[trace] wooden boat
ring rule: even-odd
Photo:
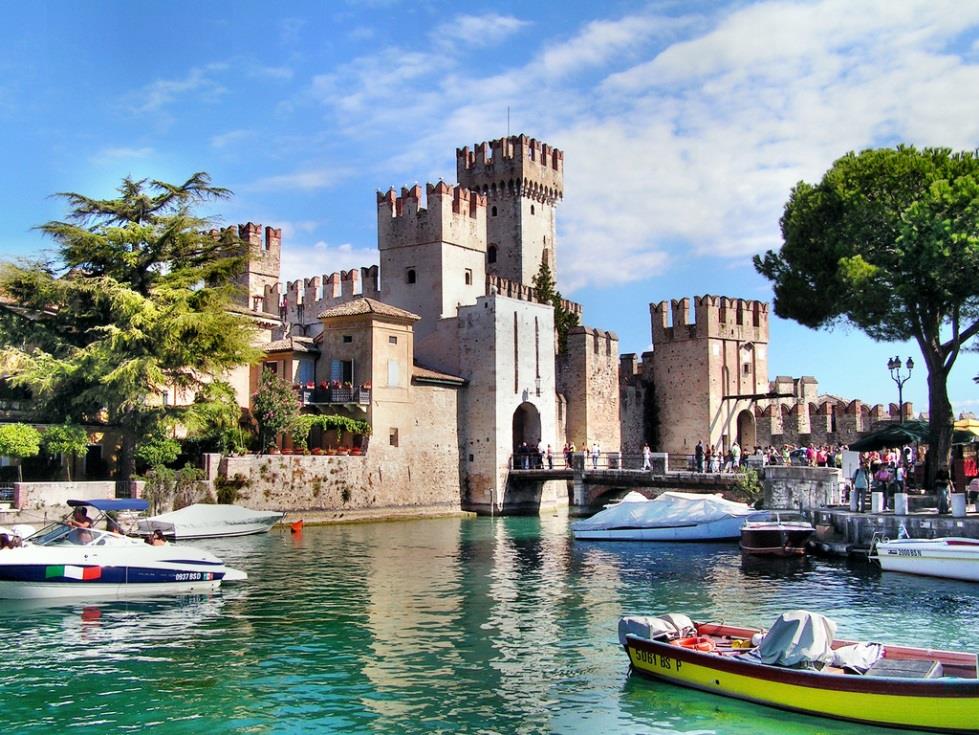
[[[879,656],[862,675],[857,669],[826,664],[820,670],[765,663],[771,657],[759,656],[768,637],[775,633],[776,625],[766,634],[758,629],[711,623],[693,623],[683,615],[652,618],[625,617],[619,621],[619,638],[636,673],[666,682],[791,711],[875,725],[955,733],[975,733],[979,724],[979,684],[976,654],[922,649],[886,644],[860,644],[831,637],[824,639],[830,656],[835,657],[859,648],[875,646]],[[661,625],[662,621],[679,618],[691,624],[688,628]]]
[[[773,512],[772,517],[762,520],[749,520],[741,527],[740,549],[747,554],[778,556],[800,556],[805,554],[808,540],[815,532],[814,526],[807,521]]]
[[[968,581],[979,582],[979,540],[967,538],[946,537],[934,539],[901,539],[878,541],[870,558],[877,561],[883,570],[900,572]]]

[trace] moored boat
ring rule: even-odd
[[[835,639],[835,623],[818,614],[796,611],[783,614],[767,632],[758,629],[711,623],[695,623],[682,614],[657,617],[623,617],[619,623],[619,638],[636,673],[662,681],[787,710],[874,725],[958,733],[975,732],[979,716],[979,684],[976,654],[881,644],[869,644]]]
[[[877,561],[883,570],[969,581],[979,581],[979,540],[967,538],[951,537],[933,539],[899,539],[878,541],[869,558]]]
[[[727,500],[719,494],[703,494],[668,491],[651,500],[624,501],[610,506],[589,518],[572,524],[573,538],[584,540],[675,541],[698,541],[735,540],[739,538],[741,528],[748,519],[765,517],[767,512],[754,510],[745,504]]]
[[[147,509],[146,500],[108,499],[104,500],[69,500],[67,505],[77,508],[92,507],[101,514],[91,519],[84,513],[85,525],[67,520],[50,524],[25,540],[22,547],[0,551],[0,599],[38,599],[70,597],[99,598],[125,598],[144,594],[200,592],[214,590],[224,581],[236,581],[248,578],[244,572],[228,567],[218,558],[209,552],[182,545],[153,545],[108,529],[116,527],[110,516],[106,515],[109,511],[142,511]],[[101,521],[106,527],[98,528]]]
[[[250,535],[268,532],[273,525],[281,520],[285,514],[278,511],[257,511],[235,505],[225,504],[194,504],[178,510],[139,520],[137,524],[138,532],[142,535],[148,535],[157,530],[161,531],[165,537],[180,540],[212,538]]]
[[[773,511],[770,517],[762,520],[749,520],[742,526],[740,534],[740,547],[743,552],[749,554],[775,556],[799,556],[805,554],[808,541],[815,532],[813,525],[794,514],[788,515]]]

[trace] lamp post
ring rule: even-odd
[[[903,385],[910,377],[911,372],[914,366],[913,360],[909,357],[906,363],[907,375],[902,376],[901,371],[902,365],[900,357],[896,356],[888,360],[887,366],[890,372],[892,378],[898,386],[899,398],[899,420],[902,425],[904,417],[903,406]]]

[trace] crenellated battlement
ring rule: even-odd
[[[361,297],[380,298],[379,287],[378,266],[373,266],[335,272],[287,282],[284,295],[280,283],[266,289],[266,303],[276,309],[280,319],[289,323],[313,324],[317,322],[317,315],[326,309]]]
[[[487,273],[486,280],[486,294],[495,293],[509,298],[540,303],[544,303],[537,297],[536,289],[516,281]],[[584,312],[581,304],[562,298],[561,303],[564,309],[575,314],[580,318]]]
[[[440,181],[436,184],[427,184],[423,204],[421,186],[402,187],[400,197],[393,188],[377,194],[378,220],[378,244],[380,250],[442,241],[460,245],[485,252],[486,212],[486,197],[459,185],[453,186]]]
[[[471,150],[468,146],[456,149],[457,177],[462,185],[492,197],[516,194],[535,197],[552,203],[563,198],[563,182],[564,152],[526,135],[512,136],[475,144]]]
[[[729,339],[746,342],[768,343],[768,306],[767,302],[710,295],[693,297],[694,311],[691,320],[691,299],[685,298],[650,304],[653,344],[676,340],[697,339]]]

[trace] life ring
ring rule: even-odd
[[[716,646],[714,642],[711,638],[704,636],[694,636],[675,640],[674,645],[702,652],[711,652],[715,650]]]

